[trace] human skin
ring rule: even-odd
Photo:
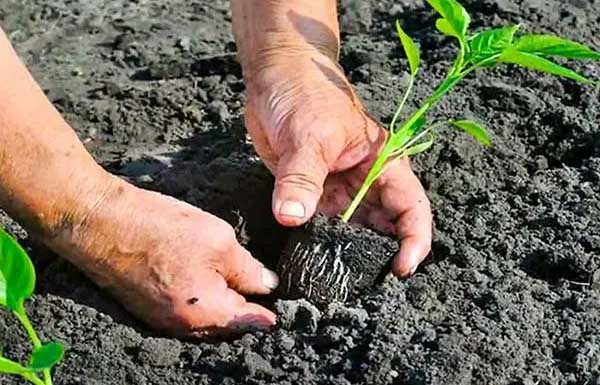
[[[27,228],[31,234],[86,273],[95,283],[111,292],[129,311],[155,328],[174,335],[194,336],[227,331],[234,329],[268,328],[275,323],[275,315],[264,307],[246,301],[241,294],[266,294],[276,287],[278,278],[237,243],[233,229],[225,222],[197,208],[167,196],[140,189],[104,171],[91,157],[68,124],[62,119],[18,58],[4,34],[0,32],[0,155],[0,206]]]
[[[303,224],[318,210],[332,216],[340,214],[347,206],[364,179],[386,138],[387,131],[368,115],[338,63],[340,42],[336,0],[232,0],[233,28],[247,88],[246,125],[258,153],[277,179],[273,196],[273,213],[280,223],[291,226]],[[354,216],[353,220],[396,235],[403,240],[401,249],[393,261],[392,269],[396,275],[405,277],[411,275],[430,250],[432,218],[428,199],[419,181],[411,170],[408,158],[388,164],[387,170],[372,188],[370,194]]]
[[[31,234],[86,273],[95,283],[109,291],[132,313],[155,328],[174,335],[196,336],[235,329],[267,328],[275,324],[275,315],[263,307],[246,301],[242,294],[266,294],[276,287],[278,278],[237,243],[233,229],[223,221],[199,209],[161,194],[140,189],[108,173],[95,163],[74,132],[43,94],[0,30],[0,198],[0,206],[27,228]],[[248,91],[247,125],[257,150],[277,179],[273,197],[274,214],[283,225],[294,226],[306,222],[319,206],[328,214],[336,214],[347,202],[375,156],[385,137],[385,131],[367,115],[336,63],[338,40],[335,1],[299,1],[233,0],[232,5],[235,30]],[[404,239],[402,249],[393,266],[398,275],[408,275],[429,250],[431,221],[427,198],[406,161],[391,165],[356,216],[357,220],[396,233]],[[297,64],[302,63],[307,69],[298,74]],[[301,18],[289,19],[290,11]],[[310,17],[322,24],[309,22]]]

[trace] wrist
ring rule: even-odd
[[[5,210],[28,229],[31,235],[46,243],[64,232],[69,230],[83,221],[87,215],[94,210],[116,183],[115,178],[104,170],[92,160],[69,163],[50,157],[44,165],[38,165],[37,170],[29,169],[29,172],[23,172],[24,169],[11,164],[5,165],[0,185],[0,203]]]
[[[266,66],[270,66],[282,61],[288,61],[317,54],[324,55],[337,62],[339,51],[339,27],[337,17],[337,6],[335,0],[231,0],[233,29],[238,49],[238,58],[244,71],[244,75],[247,79],[262,68]]]

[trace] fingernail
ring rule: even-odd
[[[416,273],[418,266],[419,265],[414,265],[416,266],[413,266],[409,273],[409,277],[414,275]]]
[[[278,214],[291,217],[304,218],[305,216],[305,210],[304,205],[299,202],[295,201],[286,201],[281,204]]]
[[[277,288],[279,284],[279,279],[276,273],[268,269],[264,268],[263,269],[263,283],[268,289],[273,290]]]

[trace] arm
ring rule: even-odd
[[[282,225],[297,226],[309,220],[317,210],[334,217],[344,210],[360,185],[386,138],[387,131],[369,116],[337,62],[340,44],[336,0],[232,0],[233,27],[246,84],[246,125],[255,148],[276,179],[272,202],[273,214]],[[390,164],[354,218],[362,223],[386,232],[395,233],[402,241],[401,249],[393,264],[393,271],[400,276],[411,275],[429,251],[431,244],[431,213],[428,200],[419,181],[412,171],[408,159]]]
[[[233,329],[270,327],[275,321],[274,314],[261,306],[246,301],[239,293],[266,294],[277,286],[277,276],[268,270],[237,242],[234,231],[227,223],[195,207],[160,194],[140,189],[104,171],[87,152],[73,131],[49,102],[19,59],[4,34],[0,33],[0,206],[23,224],[56,252],[77,266],[99,286],[108,290],[132,313],[155,328],[177,335],[196,335]]]
[[[339,26],[337,16],[337,5],[335,0],[297,0],[293,1],[277,0],[232,0],[233,29],[238,45],[238,51],[240,60],[244,69],[247,73],[259,68],[269,62],[279,60],[286,56],[301,55],[317,51],[327,56],[333,60],[337,60],[340,45],[339,36]]]
[[[52,105],[21,62],[3,32],[0,30],[0,113],[0,206],[12,216],[43,237],[53,237],[63,228],[82,218],[95,207],[110,185],[110,176],[94,162],[73,131]]]

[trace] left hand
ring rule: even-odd
[[[256,71],[248,71],[247,88],[246,124],[257,151],[276,178],[272,206],[274,215],[281,224],[288,226],[298,226],[309,220],[317,210],[331,216],[338,215],[345,209],[360,186],[385,141],[388,132],[369,116],[334,58],[317,50],[298,53],[294,50],[287,53],[283,47],[278,55],[269,57]],[[396,234],[402,241],[402,246],[392,265],[393,272],[399,276],[410,276],[430,251],[432,220],[429,201],[418,179],[412,171],[408,159],[401,159],[389,164],[385,172],[372,187],[367,197],[355,214],[353,220],[385,232]]]

